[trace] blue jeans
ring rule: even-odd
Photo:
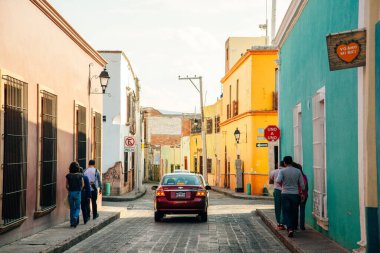
[[[282,190],[276,189],[275,188],[273,193],[274,199],[275,213],[277,224],[283,224],[282,209],[281,191]]]
[[[72,225],[77,224],[77,222],[79,217],[81,200],[81,191],[71,191],[68,196],[70,207],[70,224]]]
[[[298,208],[300,201],[300,196],[297,194],[286,194],[282,193],[282,207],[284,218],[284,222],[286,225],[288,230],[294,230],[297,228],[298,212]]]

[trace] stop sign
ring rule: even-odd
[[[280,130],[277,126],[273,125],[270,125],[266,127],[264,131],[264,137],[269,141],[277,141],[280,137]]]

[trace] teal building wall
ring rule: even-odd
[[[302,131],[303,165],[304,171],[309,180],[309,197],[306,210],[306,222],[313,227],[348,249],[354,249],[360,247],[356,244],[360,239],[358,179],[357,92],[357,68],[330,72],[329,67],[326,40],[326,34],[354,29],[358,29],[358,1],[336,0],[309,0],[306,6],[282,47],[280,53],[280,112],[279,119],[281,132],[280,149],[281,157],[288,155],[293,155],[293,108],[300,102],[302,109]],[[327,203],[329,223],[328,231],[323,230],[316,223],[312,215],[313,205],[313,138],[312,115],[312,98],[319,89],[325,86],[326,133]]]

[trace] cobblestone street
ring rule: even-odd
[[[258,208],[272,207],[272,201],[245,200],[235,199],[211,191],[210,197],[209,218],[207,223],[198,222],[194,215],[176,216],[166,216],[162,222],[155,223],[153,217],[153,192],[149,190],[143,198],[129,202],[103,202],[103,205],[124,206],[128,209],[127,215],[118,220],[72,248],[68,252],[289,252],[268,229],[258,216],[251,212]]]

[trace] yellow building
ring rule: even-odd
[[[220,99],[212,105],[206,106],[204,108],[206,139],[207,166],[208,176],[208,185],[215,186],[220,181],[221,167],[221,157],[219,156],[220,152],[221,144],[220,118],[222,106],[222,99]],[[192,123],[190,139],[190,171],[200,173],[202,174],[203,170],[202,165],[203,156],[201,132],[200,119],[194,119]]]
[[[276,68],[277,50],[267,47],[253,47],[253,49],[247,51],[225,75],[221,81],[223,88],[222,110],[221,117],[221,152],[217,155],[222,159],[221,169],[220,184],[235,191],[236,185],[235,161],[239,152],[242,161],[243,173],[243,182],[244,190],[246,193],[247,183],[251,183],[252,189],[252,194],[259,195],[263,193],[263,187],[267,183],[269,168],[270,152],[273,156],[273,150],[277,150],[277,148],[273,148],[273,144],[268,144],[264,137],[264,129],[269,125],[277,125],[277,96],[275,86],[275,76]],[[234,133],[237,128],[240,132],[240,137],[239,144],[236,144]]]
[[[252,46],[263,46],[267,44],[267,39],[264,35],[263,37],[229,37],[226,42],[225,45],[225,73],[227,73],[236,63],[246,51],[247,50],[251,49]]]

